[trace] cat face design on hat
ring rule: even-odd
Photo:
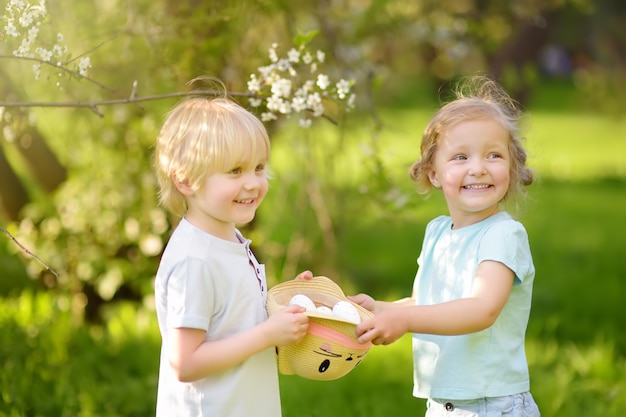
[[[282,364],[284,373],[302,375],[312,379],[329,380],[338,378],[348,373],[361,362],[370,347],[370,344],[359,344],[355,339],[336,329],[320,323],[313,319],[309,324],[308,335],[300,344],[298,348],[301,353],[297,357],[293,356]],[[307,356],[310,360],[302,360],[303,356]],[[314,354],[305,355],[307,351]]]
[[[297,300],[304,301],[305,312],[309,317],[309,325],[306,336],[297,344],[277,347],[279,373],[287,375],[298,375],[302,377],[317,380],[332,380],[342,377],[354,369],[362,360],[371,347],[371,343],[359,344],[356,337],[356,324],[362,320],[373,317],[372,313],[348,300],[339,286],[327,277],[315,277],[307,280],[294,280],[279,284],[269,290],[267,302],[268,311],[270,315]]]

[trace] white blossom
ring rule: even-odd
[[[256,92],[260,91],[261,87],[260,83],[255,74],[251,74],[250,79],[247,84],[247,87],[250,92]]]
[[[40,77],[41,64],[37,63],[35,64],[33,64],[33,71],[35,75],[35,79],[38,80]]]
[[[267,99],[267,108],[270,110],[278,110],[281,105],[282,99],[278,97],[274,96],[272,96]]]
[[[280,59],[277,63],[277,68],[281,71],[287,71],[291,66],[288,59]]]
[[[263,100],[259,98],[253,98],[255,97],[249,99],[249,101],[251,106],[256,108],[257,107],[261,106],[261,105],[263,102]]]
[[[298,63],[300,58],[300,52],[294,48],[292,48],[287,54],[289,62],[296,63]]]
[[[35,52],[38,53],[42,61],[49,62],[53,56],[53,52],[44,48],[39,47],[37,48],[36,48]]]
[[[317,78],[316,84],[320,89],[325,90],[330,84],[329,78],[327,75],[323,74],[319,74]]]
[[[5,14],[2,19],[7,21],[3,29],[7,40],[12,37],[17,48],[12,51],[13,55],[20,58],[28,58],[39,59],[43,62],[51,62],[53,58],[59,58],[68,52],[68,47],[63,43],[64,37],[62,33],[57,33],[55,40],[40,40],[40,28],[49,21],[47,13],[45,0],[10,0],[5,7]],[[77,71],[84,77],[91,66],[89,57],[84,57],[78,62]],[[35,64],[33,70],[36,79],[40,78],[41,65]],[[65,64],[61,63],[59,67],[67,71]],[[61,71],[61,76],[65,73]]]
[[[277,116],[274,114],[270,112],[265,112],[261,114],[261,121],[266,122],[274,120],[277,120]]]
[[[347,104],[349,108],[354,108],[355,106],[356,95],[355,94],[351,94],[348,100]]]
[[[63,55],[64,51],[64,47],[63,49],[59,44],[53,46],[53,50],[52,51],[55,57],[59,57]]]
[[[15,38],[19,36],[19,33],[12,19],[9,19],[7,23],[4,28],[4,31],[7,35]]]
[[[278,60],[278,56],[276,52],[276,49],[278,45],[275,42],[269,50],[269,57],[272,63],[273,62],[277,62]]]
[[[304,97],[298,96],[300,97],[294,97],[294,98],[291,103],[291,106],[294,111],[298,113],[306,109],[306,100]]]
[[[80,75],[85,76],[87,75],[88,69],[92,67],[91,66],[90,57],[86,56],[81,58],[78,65]]]
[[[299,118],[298,124],[303,128],[310,127],[314,118],[318,118],[323,115],[325,111],[324,100],[340,101],[345,107],[352,107],[354,103],[354,95],[351,91],[353,82],[343,79],[333,83],[327,74],[318,73],[319,66],[325,62],[325,54],[322,50],[313,54],[303,46],[291,48],[281,56],[278,52],[278,46],[275,42],[268,51],[269,65],[259,67],[256,73],[251,74],[247,84],[250,93],[249,102],[250,106],[261,109],[261,121],[266,122],[277,120],[279,116],[294,113],[302,113],[307,110],[306,116]]]
[[[336,85],[337,95],[339,99],[344,99],[349,92],[350,88],[350,84],[347,80],[341,79]]]
[[[281,113],[284,114],[290,114],[291,112],[291,106],[289,102],[287,101],[281,100],[279,106],[277,110]]]
[[[292,84],[290,80],[282,78],[272,84],[271,89],[272,95],[279,97],[289,97],[291,94],[291,90]]]

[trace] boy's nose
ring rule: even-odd
[[[245,179],[243,187],[245,188],[243,189],[251,190],[259,188],[261,184],[262,179],[259,177],[255,175],[247,175]]]

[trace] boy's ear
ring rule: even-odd
[[[439,181],[435,171],[430,171],[430,172],[428,175],[429,180],[434,187],[439,188],[441,187],[441,183]]]
[[[175,174],[172,174],[172,179],[174,184],[180,193],[186,196],[190,196],[193,195],[194,191],[190,185],[188,180],[179,180]]]

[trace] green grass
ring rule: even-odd
[[[626,243],[626,236],[619,226],[626,206],[626,180],[601,180],[582,182],[560,182],[545,180],[531,187],[529,203],[521,217],[527,228],[537,270],[533,306],[528,333],[527,346],[533,392],[544,416],[622,416],[626,411],[626,321],[623,309],[624,281],[626,266],[623,249]],[[403,224],[363,224],[347,232],[340,246],[344,249],[342,260],[344,269],[350,272],[352,286],[384,299],[391,299],[409,294],[416,269],[416,259],[423,235],[424,220],[417,214],[412,222],[404,218]],[[410,398],[412,382],[410,348],[403,340],[400,349],[376,347],[351,377],[358,378],[359,390],[370,393],[362,400],[369,405],[372,396],[403,415],[409,415],[411,408],[423,409],[423,402]],[[308,402],[336,401],[330,409],[343,409],[349,402],[335,396],[329,397],[323,386],[311,393],[317,385],[291,378],[286,390],[290,394],[306,389],[315,399],[302,400]],[[332,390],[348,397],[351,383],[338,381]],[[443,209],[441,198],[434,196],[427,204]],[[364,416],[383,416],[375,412],[366,412]],[[304,412],[303,416],[316,416],[316,412]],[[293,405],[292,415],[296,415],[297,406]],[[381,400],[391,395],[393,401]]]
[[[539,178],[529,189],[529,201],[519,214],[528,231],[537,272],[527,345],[533,393],[545,417],[586,416],[620,417],[626,414],[626,326],[623,297],[626,292],[626,233],[622,226],[626,205],[626,167],[621,158],[626,152],[626,124],[615,119],[587,113],[554,112],[545,106],[532,115],[528,140],[532,166],[537,168]],[[441,197],[436,192],[428,201],[415,194],[405,172],[417,153],[420,133],[433,109],[395,109],[381,112],[384,129],[374,136],[368,122],[352,123],[339,145],[333,126],[311,131],[308,140],[321,146],[311,155],[298,151],[285,135],[276,139],[273,163],[276,175],[257,227],[270,236],[253,237],[255,243],[268,243],[265,256],[282,254],[271,241],[287,243],[298,226],[308,250],[298,266],[328,273],[341,282],[347,292],[364,291],[384,300],[405,296],[410,292],[426,221],[446,210]],[[91,328],[73,320],[68,309],[76,300],[50,294],[32,294],[31,290],[0,299],[0,416],[153,416],[158,366],[159,335],[153,311],[143,308],[136,310],[127,305],[111,311],[107,324]],[[373,347],[361,365],[344,378],[329,382],[308,381],[296,376],[280,376],[284,417],[423,415],[425,402],[412,397],[412,371],[410,337],[406,336],[391,346]],[[289,166],[322,172],[321,189],[332,183],[339,187],[325,202],[338,220],[335,246],[329,250],[319,233],[317,218],[311,211],[301,210],[312,198],[296,177],[287,177]],[[407,200],[399,207],[384,193],[386,184],[374,185],[377,173],[359,156],[368,145],[380,148],[386,177]],[[5,293],[19,283],[28,283],[18,265],[6,241],[0,255]],[[275,272],[283,265],[278,261],[267,265]],[[328,161],[327,151],[341,159]]]

